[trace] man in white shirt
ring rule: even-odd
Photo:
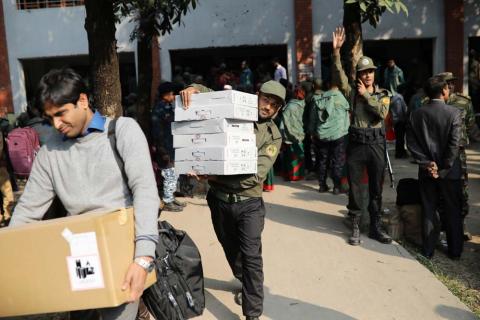
[[[273,58],[272,62],[275,68],[274,76],[274,80],[278,82],[281,80],[279,79],[287,79],[287,74],[286,70],[279,62],[279,58],[275,57],[276,58]]]

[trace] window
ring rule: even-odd
[[[64,7],[79,6],[84,5],[84,0],[17,0],[17,10],[25,10],[45,8],[53,8]]]

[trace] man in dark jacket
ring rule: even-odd
[[[435,246],[438,240],[440,225],[437,214],[439,203],[439,198],[442,197],[445,211],[441,218],[446,230],[448,246],[448,254],[451,259],[459,259],[463,249],[463,227],[461,214],[462,204],[462,173],[459,155],[459,148],[462,126],[461,113],[457,109],[446,104],[449,96],[449,89],[445,80],[439,77],[433,77],[427,80],[425,91],[430,99],[429,103],[412,113],[407,134],[408,147],[414,159],[419,165],[419,178],[420,194],[422,205],[423,253],[428,259],[433,256]]]

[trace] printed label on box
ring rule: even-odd
[[[67,257],[67,261],[68,271],[70,279],[72,291],[76,291],[87,290],[104,288],[105,287],[101,265],[100,258],[98,254],[96,255],[77,256],[75,257],[71,256]]]

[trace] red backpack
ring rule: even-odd
[[[24,128],[17,128],[12,130],[8,135],[6,139],[7,141],[8,155],[15,174],[22,177],[28,177],[31,171],[34,159],[40,147],[38,133],[32,128],[26,127]]]

